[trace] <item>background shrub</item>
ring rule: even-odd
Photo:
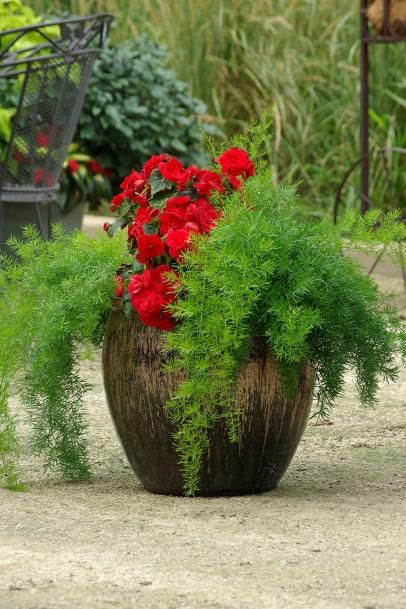
[[[274,174],[277,179],[288,179],[298,183],[308,211],[331,210],[334,195],[345,170],[359,155],[358,135],[359,125],[359,3],[352,0],[257,0],[251,3],[244,0],[139,0],[136,5],[128,0],[32,0],[33,5],[42,10],[53,6],[84,13],[107,10],[116,14],[116,25],[112,33],[113,41],[119,41],[146,31],[160,42],[166,44],[171,54],[171,64],[180,78],[190,83],[192,93],[205,101],[210,112],[223,121],[223,127],[228,133],[242,128],[266,106],[275,104],[276,120],[273,152]],[[371,50],[371,141],[376,146],[406,145],[406,87],[403,45],[376,45]],[[401,207],[403,203],[395,200],[392,204]],[[403,191],[397,186],[398,195]]]
[[[203,164],[206,159],[203,149],[204,132],[213,132],[213,128],[202,123],[201,119],[206,111],[206,104],[188,94],[188,85],[176,79],[175,73],[164,66],[165,51],[147,37],[143,36],[133,41],[127,41],[104,51],[96,63],[90,84],[76,139],[107,168],[111,169],[119,180],[133,168],[138,168],[153,154],[167,152],[190,163]]]

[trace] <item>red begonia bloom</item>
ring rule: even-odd
[[[150,158],[145,164],[143,168],[143,172],[146,178],[148,178],[154,169],[158,168],[159,164],[169,159],[169,156],[166,154],[163,154],[159,155],[155,155]]]
[[[137,222],[141,224],[145,224],[151,222],[154,218],[158,216],[159,212],[159,210],[151,207],[140,207],[137,211],[135,218],[135,222]]]
[[[224,188],[229,184],[234,190],[242,187],[242,181],[254,173],[254,168],[246,152],[233,147],[218,158],[223,174],[194,166],[186,167],[177,159],[164,154],[152,156],[140,172],[133,170],[121,183],[122,192],[112,199],[112,210],[118,210],[122,220],[121,227],[128,227],[128,249],[144,267],[143,271],[132,276],[126,288],[123,280],[115,280],[115,294],[121,296],[128,294],[141,322],[163,330],[171,330],[175,325],[167,306],[177,298],[177,291],[174,285],[164,277],[174,263],[179,261],[186,250],[192,246],[191,241],[193,234],[209,234],[222,214],[218,204],[223,201],[211,198],[214,193],[226,194],[231,188]],[[153,189],[155,179],[160,174],[168,183],[166,189]],[[163,264],[154,267],[161,256],[169,261],[169,265]],[[105,228],[111,237],[114,231],[107,222]],[[168,196],[175,191],[174,185],[180,196]],[[125,208],[119,208],[127,197]]]
[[[224,194],[225,189],[222,183],[222,179],[220,175],[214,172],[207,170],[200,170],[196,176],[196,181],[193,186],[200,196],[210,196],[216,191],[220,193]]]
[[[137,172],[133,169],[130,174],[121,182],[120,187],[124,192],[127,196],[131,197],[141,192],[145,185],[147,180],[143,172]]]
[[[137,261],[141,263],[147,264],[151,259],[164,253],[165,248],[162,240],[159,236],[155,234],[149,235],[144,235],[140,237],[137,241],[138,253],[136,257]]]
[[[168,181],[177,184],[178,180],[182,179],[185,170],[182,164],[175,158],[169,158],[168,162],[159,162],[158,168],[162,176]]]
[[[223,175],[227,176],[235,176],[233,177],[241,176],[245,179],[254,175],[254,166],[245,150],[233,147],[226,151],[215,160],[220,165]]]
[[[112,211],[116,211],[121,205],[125,198],[125,195],[122,193],[118,193],[120,194],[115,195],[111,201],[110,210]]]
[[[166,239],[166,244],[169,250],[169,254],[176,260],[177,260],[183,251],[188,248],[189,242],[189,231],[185,229],[181,229],[177,230],[171,229],[168,233]]]

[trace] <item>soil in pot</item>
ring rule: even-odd
[[[274,357],[263,339],[258,339],[240,370],[236,390],[236,402],[240,410],[239,424],[240,432],[239,443],[230,444],[224,423],[219,421],[209,434],[210,446],[201,471],[198,495],[228,495],[262,492],[275,488],[291,461],[307,423],[312,400],[314,384],[314,371],[308,363],[301,368],[296,393],[292,398],[285,397]],[[110,411],[117,431],[132,468],[147,490],[160,494],[183,495],[183,480],[178,455],[172,444],[173,427],[165,410],[165,404],[181,379],[179,374],[165,372],[163,368],[169,356],[162,351],[162,331],[142,325],[134,312],[128,320],[120,310],[112,310],[107,323],[103,351],[103,375]]]

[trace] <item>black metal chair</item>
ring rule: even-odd
[[[112,19],[109,14],[100,14],[95,16],[57,20],[17,29],[0,32],[0,84],[5,88],[17,87],[19,99],[12,122],[12,131],[0,167],[0,244],[5,241],[10,233],[18,229],[19,224],[36,223],[44,238],[50,238],[51,211],[64,161],[75,131],[94,63],[105,42]],[[32,219],[27,221],[27,212]]]

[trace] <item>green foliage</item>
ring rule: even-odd
[[[308,359],[315,368],[317,381],[317,415],[327,417],[334,400],[341,394],[346,370],[354,368],[359,399],[364,406],[374,404],[379,378],[392,381],[397,377],[396,357],[398,353],[406,357],[406,335],[396,312],[389,307],[372,280],[364,275],[355,262],[341,254],[343,244],[342,231],[354,226],[354,239],[357,243],[361,237],[373,246],[381,239],[386,240],[390,249],[397,245],[392,240],[406,237],[406,227],[398,222],[396,217],[388,217],[376,233],[374,226],[380,218],[375,213],[355,222],[353,217],[336,227],[329,221],[305,225],[297,219],[297,197],[291,188],[272,186],[269,173],[247,181],[244,193],[235,193],[228,202],[222,220],[208,238],[199,240],[199,247],[188,252],[181,267],[177,301],[170,307],[180,324],[166,336],[166,347],[178,354],[170,369],[183,370],[186,378],[168,403],[169,414],[177,426],[175,439],[183,467],[186,493],[193,494],[197,489],[202,456],[208,445],[207,431],[220,416],[227,419],[231,441],[237,437],[234,390],[237,372],[249,346],[250,336],[265,336],[279,363],[287,392],[296,391],[297,372],[303,362]]]
[[[13,459],[19,456],[14,422],[7,406],[9,390],[12,384],[25,409],[32,431],[32,449],[44,457],[46,469],[59,469],[66,479],[85,478],[90,474],[85,437],[86,423],[82,412],[83,397],[89,386],[80,377],[78,368],[79,360],[78,346],[84,344],[100,345],[113,287],[112,278],[116,269],[123,260],[124,249],[122,239],[108,240],[105,236],[92,240],[78,232],[67,236],[56,226],[53,241],[44,242],[32,228],[27,228],[24,241],[13,240],[9,242],[19,260],[3,257],[0,262],[0,407],[0,474],[7,486],[16,486],[18,479]]]
[[[15,421],[9,409],[8,402],[10,378],[7,378],[8,372],[6,365],[4,365],[0,379],[0,485],[11,490],[23,490],[24,486],[19,482],[18,473],[15,462],[19,455],[20,451],[16,430]]]
[[[0,7],[1,29],[6,30],[22,27],[29,25],[33,25],[39,22],[41,20],[30,7],[19,0],[0,0]],[[36,34],[32,34],[29,41],[34,44],[38,42]],[[8,40],[6,37],[2,42],[5,47],[8,41]]]
[[[138,39],[121,44],[117,47],[104,50],[96,63],[80,120],[78,139],[102,164],[112,170],[119,179],[128,174],[132,168],[138,168],[153,154],[167,152],[189,162],[203,163],[206,159],[202,151],[204,130],[211,131],[201,120],[206,108],[203,103],[189,95],[187,85],[177,80],[173,71],[164,68],[165,51],[143,35]]]
[[[58,6],[85,13],[107,10],[115,14],[116,24],[111,36],[117,42],[146,31],[157,41],[167,46],[171,54],[171,65],[181,79],[189,83],[193,94],[206,102],[210,113],[219,118],[228,134],[244,128],[266,107],[273,103],[276,111],[275,140],[272,155],[275,180],[298,183],[305,213],[318,215],[331,210],[338,186],[347,167],[359,157],[359,106],[356,92],[359,86],[359,3],[352,0],[257,0],[253,2],[240,0],[138,0],[136,7],[128,0],[32,0],[38,10]],[[371,147],[406,146],[405,114],[406,85],[404,67],[404,50],[398,45],[374,45],[370,50]],[[371,191],[384,209],[406,207],[404,157],[393,154],[390,160],[390,174],[396,177],[396,188],[388,190],[384,164],[373,165]],[[347,207],[359,205],[359,184],[357,171],[344,195]]]
[[[20,0],[0,0],[0,14],[1,30],[15,29],[31,25],[37,24],[41,21],[41,17],[37,16],[32,8]],[[33,32],[26,35],[22,38],[14,43],[12,49],[14,51],[20,51],[39,44],[43,42],[43,38],[35,32]],[[5,36],[0,39],[0,50],[8,45],[12,41],[14,37]],[[50,27],[46,29],[47,35],[51,37],[58,34],[58,28]]]

